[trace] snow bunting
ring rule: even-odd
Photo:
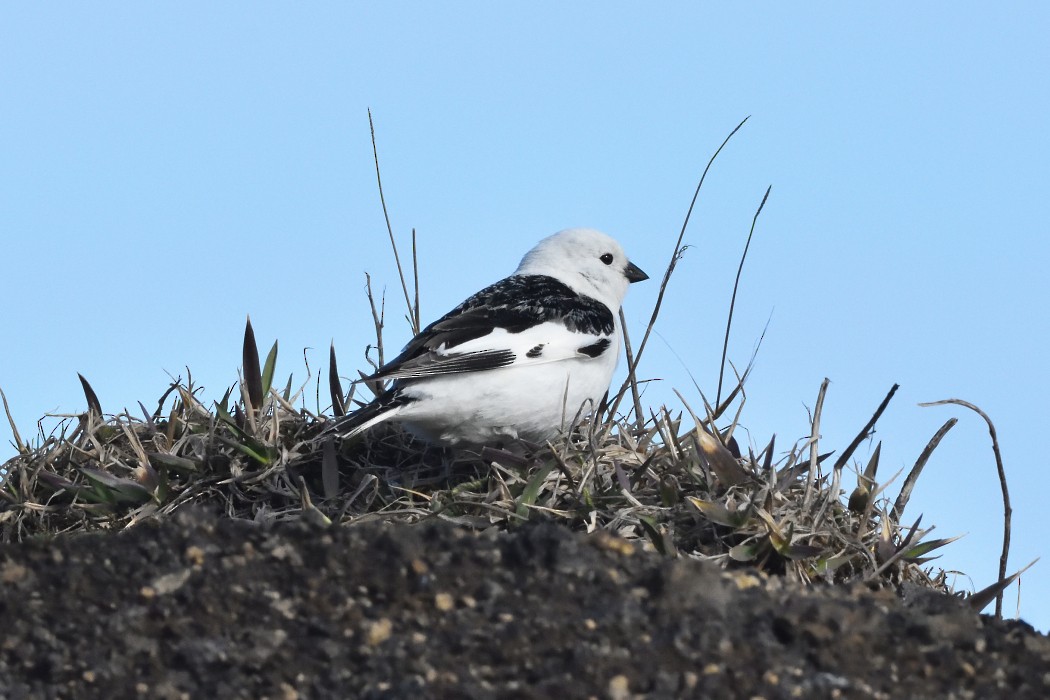
[[[397,357],[382,366],[366,380],[394,379],[393,385],[365,406],[336,422],[330,430],[350,438],[383,421],[396,420],[422,439],[446,445],[481,445],[517,439],[543,443],[576,418],[596,408],[608,390],[618,360],[621,334],[618,313],[629,284],[649,277],[628,259],[618,242],[597,231],[579,228],[565,230],[544,239],[528,252],[512,275],[478,292],[420,332]]]

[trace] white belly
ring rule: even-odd
[[[587,415],[597,407],[608,389],[619,354],[611,347],[602,357],[566,360],[543,365],[511,367],[444,377],[435,377],[407,385],[404,390],[406,396],[427,400],[409,403],[396,416],[411,431],[428,440],[448,444],[483,444],[518,438],[534,442],[543,442],[571,424],[580,412]]]

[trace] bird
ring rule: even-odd
[[[619,357],[621,330],[618,314],[630,284],[648,279],[648,275],[630,261],[617,240],[589,228],[571,228],[546,237],[525,254],[516,270],[509,276],[477,292],[418,333],[397,356],[360,381],[394,380],[391,386],[357,410],[337,420],[327,431],[348,440],[385,421],[397,421],[414,436],[445,447],[499,445],[518,440],[541,444],[569,426],[578,417],[596,409],[607,394]]]

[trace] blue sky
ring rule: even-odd
[[[362,362],[373,329],[363,291],[365,270],[389,292],[388,343],[397,347],[409,339],[375,185],[366,109],[373,109],[391,221],[402,241],[418,229],[424,320],[437,316],[478,288],[508,273],[534,241],[566,226],[595,226],[619,238],[635,262],[657,279],[665,266],[697,179],[713,149],[744,116],[753,115],[715,163],[687,236],[690,248],[678,269],[641,374],[663,380],[648,389],[647,403],[679,406],[672,387],[700,406],[689,375],[713,395],[729,294],[748,226],[767,185],[773,185],[744,273],[729,356],[743,365],[768,318],[772,318],[749,388],[743,422],[758,447],[774,432],[783,448],[804,436],[821,379],[832,379],[822,423],[825,448],[843,449],[896,381],[903,386],[879,425],[883,477],[910,467],[931,435],[952,415],[961,419],[931,460],[908,509],[939,537],[968,533],[940,562],[966,574],[957,585],[979,589],[995,579],[1001,539],[1001,503],[989,438],[981,420],[961,408],[918,408],[918,402],[957,397],[979,404],[996,421],[1014,502],[1012,571],[1047,552],[1042,518],[1049,481],[1040,443],[1047,430],[1048,252],[1045,200],[1050,158],[1047,5],[1021,2],[1008,11],[977,3],[874,6],[590,3],[314,4],[310,3],[5,4],[0,15],[0,218],[4,255],[0,382],[23,436],[48,412],[77,412],[85,407],[76,372],[89,378],[107,412],[152,404],[186,365],[214,399],[236,380],[245,314],[250,314],[262,346],[281,341],[279,373],[304,379],[303,348],[316,376],[334,339],[345,374]],[[1021,580],[1020,613],[1043,631],[1050,627],[1050,560],[1044,559]],[[656,281],[632,286],[625,310],[637,338],[655,301]],[[6,420],[0,426],[6,456],[14,455]],[[1016,610],[1016,586],[1004,607]]]

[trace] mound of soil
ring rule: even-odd
[[[553,525],[529,525],[511,533],[475,533],[438,521],[415,525],[374,523],[325,528],[298,521],[262,526],[190,510],[172,521],[140,525],[126,532],[67,536],[0,547],[0,698],[506,698],[757,697],[932,698],[1050,698],[1050,639],[1024,624],[976,615],[954,598],[917,591],[902,601],[891,591],[852,587],[801,587],[747,572],[725,572],[701,562],[661,558],[605,534],[582,536]]]

